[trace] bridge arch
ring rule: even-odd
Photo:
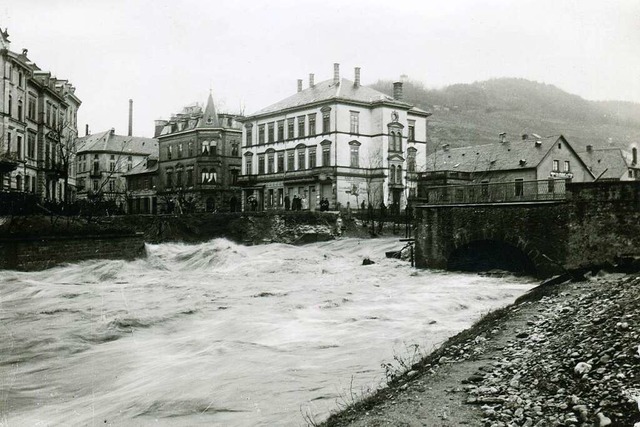
[[[504,239],[489,237],[470,240],[456,246],[447,256],[447,270],[476,272],[497,269],[525,275],[538,276],[541,270],[536,262],[540,252],[533,250],[529,250],[526,243],[522,241],[510,242]]]

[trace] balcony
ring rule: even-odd
[[[55,161],[51,159],[46,159],[45,161],[44,168],[45,174],[49,177],[53,179],[58,179],[67,177],[67,169],[62,161]]]
[[[102,172],[98,169],[90,169],[89,174],[90,178],[101,178],[102,174]]]
[[[0,154],[0,174],[8,173],[13,171],[18,168],[19,162],[17,153],[9,152],[4,153]]]

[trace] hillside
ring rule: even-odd
[[[404,83],[404,100],[433,113],[429,120],[429,139],[436,147],[448,142],[451,146],[477,145],[497,141],[499,133],[506,132],[512,140],[524,133],[536,133],[542,135],[552,135],[563,134],[578,150],[587,145],[602,146],[610,144],[626,149],[631,143],[640,143],[640,104],[620,101],[589,101],[550,85],[517,78],[501,78],[467,84],[457,84],[438,89],[429,89],[418,82],[409,81]],[[390,94],[391,81],[379,81],[371,86],[377,90]]]

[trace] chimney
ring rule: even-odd
[[[110,133],[112,135],[116,134],[115,133],[115,128],[111,128]]]
[[[593,146],[591,145],[587,145],[586,147],[586,151],[589,152],[591,152],[593,148]]]
[[[449,149],[450,145],[448,144],[443,144],[442,147],[443,151],[449,151]]]
[[[633,165],[636,165],[637,163],[637,149],[638,148],[634,147],[632,149],[632,159]]]
[[[133,109],[133,100],[131,99],[129,99],[129,113],[128,132],[128,136],[132,136],[132,129]]]
[[[87,123],[85,126],[85,136],[88,136],[89,134],[89,126]]]
[[[338,84],[340,80],[339,65],[339,63],[334,63],[334,73],[333,82],[334,84]]]
[[[524,141],[528,139],[528,134],[524,133],[526,134],[522,134],[522,140]]]
[[[314,75],[315,74],[311,73],[309,75],[309,87],[314,87]]]
[[[503,132],[499,134],[500,140],[501,143],[505,143],[506,141],[506,132]]]
[[[302,91],[302,87],[303,83],[302,79],[298,79],[297,82],[297,92],[301,92]]]
[[[359,87],[360,85],[360,67],[355,67],[355,72],[354,85],[355,87]]]
[[[393,85],[393,96],[394,100],[402,100],[403,96],[403,83],[401,82],[394,82]]]
[[[22,55],[26,57],[28,53],[28,49],[24,48],[22,50]]]

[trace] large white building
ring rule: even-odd
[[[427,119],[431,114],[402,101],[402,82],[394,83],[394,97],[361,85],[360,80],[360,69],[356,67],[353,81],[341,78],[338,64],[334,64],[334,77],[316,84],[312,73],[309,77],[309,86],[303,90],[302,80],[298,80],[298,90],[296,94],[246,117],[243,121],[242,172],[239,181],[243,186],[243,204],[247,210],[247,200],[257,198],[259,209],[281,209],[296,196],[306,199],[302,206],[312,210],[317,209],[322,198],[327,198],[332,209],[349,205],[354,209],[363,203],[378,207],[381,202],[401,208],[417,189],[417,172],[424,170],[426,155]]]

